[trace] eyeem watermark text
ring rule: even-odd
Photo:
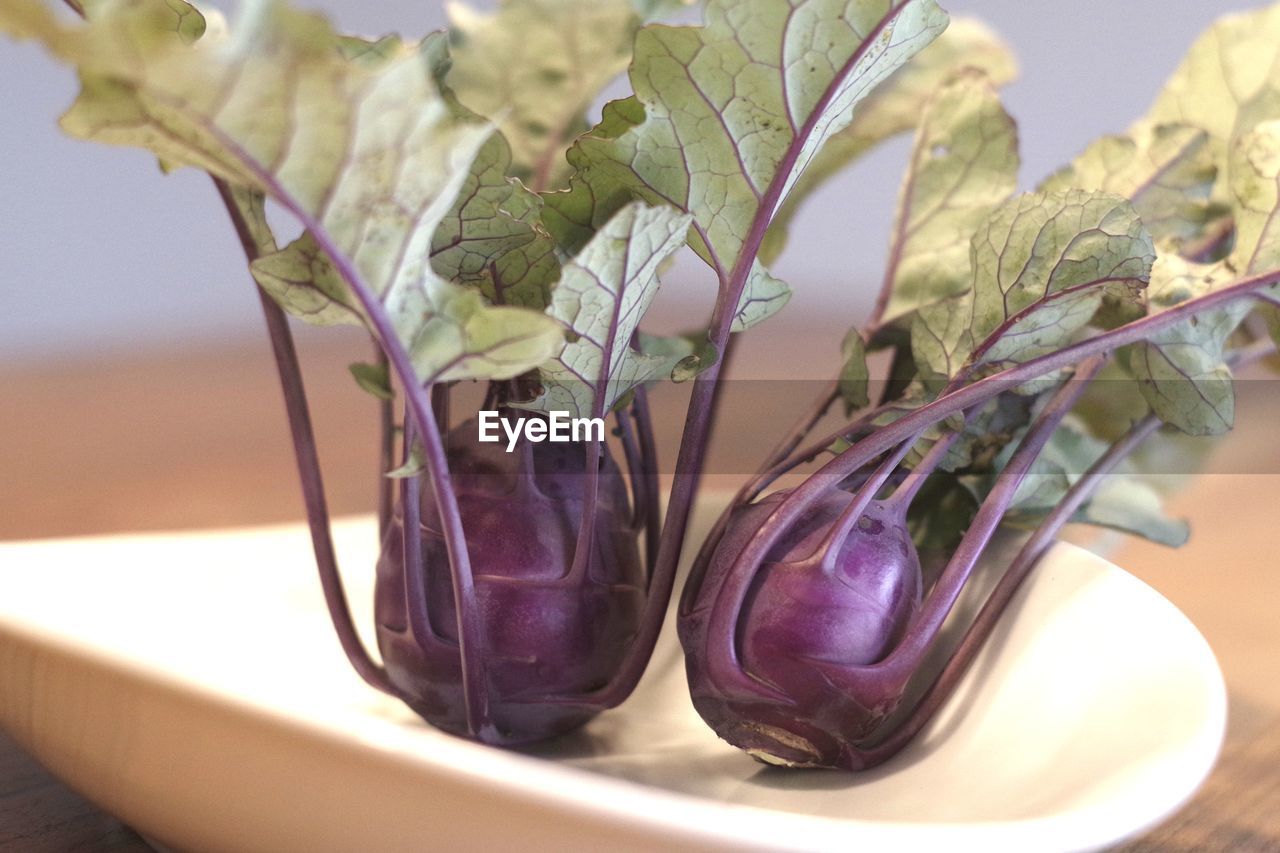
[[[546,441],[557,442],[604,441],[605,423],[602,418],[570,418],[567,412],[558,411],[550,413],[547,417],[503,418],[498,411],[485,410],[479,412],[478,429],[478,440],[483,443],[499,443],[505,433],[507,453],[513,452],[521,436],[530,442],[539,443]]]

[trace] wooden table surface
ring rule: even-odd
[[[166,351],[112,354],[0,368],[0,539],[51,537],[117,531],[250,524],[300,518],[301,510],[273,368],[264,344],[228,343],[200,347],[178,344]],[[1222,761],[1204,789],[1181,813],[1128,850],[1280,850],[1280,572],[1276,572],[1275,507],[1280,504],[1280,457],[1273,428],[1280,419],[1280,387],[1257,381],[1242,383],[1239,429],[1216,453],[1210,469],[1176,499],[1174,509],[1194,521],[1194,542],[1178,552],[1132,541],[1114,559],[1169,597],[1201,628],[1220,658],[1231,695],[1230,727]],[[0,852],[147,850],[141,839],[50,777],[0,731]],[[372,507],[374,428],[367,400],[346,375],[345,363],[367,356],[362,341],[337,335],[302,340],[333,512],[365,512]],[[726,407],[725,421],[766,424],[759,439],[721,440],[714,465],[728,483],[782,424],[786,411],[812,396],[813,385],[796,382],[769,385],[779,415],[760,417],[759,399]],[[790,377],[776,352],[746,352],[737,364],[743,376]],[[679,399],[671,398],[658,408],[659,433],[668,458],[679,427]],[[819,336],[798,336],[804,354],[788,348],[786,364],[831,364]]]

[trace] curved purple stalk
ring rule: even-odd
[[[865,768],[877,766],[895,756],[923,729],[956,689],[1021,585],[1054,543],[1059,532],[1097,491],[1107,476],[1163,424],[1157,416],[1149,415],[1137,422],[1093,464],[1069,490],[1023,545],[931,685],[916,701],[916,707],[887,733],[878,733],[879,742],[871,747],[851,751],[852,764]],[[1264,340],[1234,354],[1226,360],[1232,368],[1241,367],[1275,352],[1274,344]]]
[[[410,633],[421,650],[425,653],[441,642],[430,622],[423,557],[420,481],[415,474],[403,478],[401,484],[402,531],[403,539],[404,590]],[[407,417],[405,423],[403,457],[406,464],[411,460],[416,437]]]
[[[867,480],[859,487],[852,500],[831,525],[817,550],[823,554],[822,567],[829,571],[834,570],[836,561],[840,554],[840,547],[879,491],[898,468],[919,439],[918,435],[902,443],[894,453],[887,456]],[[743,572],[753,580],[756,572]]]
[[[757,477],[763,476],[778,464],[788,459],[800,444],[812,431],[816,425],[829,411],[840,395],[839,380],[831,380],[810,410],[806,411],[784,436],[761,464],[757,471]],[[767,487],[767,483],[759,488]]]
[[[441,522],[449,561],[457,611],[459,652],[462,665],[462,684],[469,734],[485,741],[492,733],[483,640],[469,556],[456,495],[453,489],[440,433],[428,396],[431,383],[421,384],[408,353],[397,337],[395,326],[379,297],[372,291],[350,259],[340,251],[323,225],[285,190],[275,175],[247,154],[241,145],[214,125],[205,129],[306,229],[333,265],[334,270],[356,297],[408,400],[409,410],[420,431],[429,479]],[[170,105],[180,112],[183,105],[175,103]]]
[[[581,577],[588,569],[593,544],[596,515],[594,508],[597,502],[599,486],[599,471],[601,459],[601,441],[592,438],[588,441],[585,456],[585,478],[583,494],[583,514],[576,540],[573,558],[568,573],[570,577]]]
[[[751,503],[770,485],[786,473],[830,447],[830,442],[814,449],[808,457],[800,458],[790,455],[828,411],[839,395],[838,382],[833,380],[813,407],[800,418],[766,458],[753,477],[743,484],[725,509],[717,518],[708,534],[701,544],[683,588],[679,606],[680,615],[687,615],[695,602],[712,555],[728,526],[734,511]],[[867,413],[856,424],[869,420],[873,413]]]
[[[645,386],[635,388],[632,410],[639,445],[642,474],[646,482],[644,513],[646,580],[650,582],[654,574],[662,529],[660,501],[661,491],[656,443]]]
[[[751,543],[754,560],[768,553],[803,510],[823,491],[833,487],[878,456],[913,435],[955,414],[986,402],[1003,392],[1023,383],[1066,368],[1090,358],[1138,341],[1183,322],[1198,313],[1244,297],[1280,281],[1280,270],[1241,279],[1234,284],[1178,304],[1159,313],[1150,315],[1045,355],[1029,360],[943,394],[933,401],[874,431],[828,462],[788,496],[765,521]]]
[[[644,525],[644,506],[647,501],[647,480],[641,476],[642,466],[638,444],[630,417],[630,406],[626,411],[620,410],[615,412],[615,421],[617,425],[617,431],[630,480],[632,509],[629,527],[638,533]]]
[[[929,649],[979,557],[1004,514],[1022,480],[1042,448],[1106,360],[1096,356],[1082,363],[1074,376],[1057,391],[1023,439],[933,589],[903,640],[879,663],[850,667],[811,661],[835,679],[843,680],[855,673],[875,673],[885,700],[897,695]],[[779,517],[796,518],[823,493],[812,487],[815,481],[821,481],[823,472],[839,461],[839,457],[787,496],[764,522],[758,535],[749,540],[736,561],[739,571],[718,590],[709,619],[708,635],[727,639],[708,647],[706,671],[714,677],[727,677],[736,683],[722,685],[722,689],[749,689],[752,695],[766,701],[787,701],[784,696],[758,682],[727,674],[742,672],[736,653],[736,627],[755,568],[763,563],[777,538],[769,539]],[[910,415],[874,434],[862,444],[873,443],[879,436],[914,418]]]
[[[395,440],[395,426],[393,408],[393,398],[389,395],[387,399],[379,400],[379,442],[378,499],[377,510],[379,541],[384,541],[389,527],[393,510],[394,485],[386,475],[393,467]],[[380,346],[375,345],[375,355],[376,363],[383,373],[389,374],[387,356]]]
[[[912,740],[947,700],[961,680],[1020,586],[1041,558],[1053,545],[1059,532],[1094,493],[1111,471],[1163,424],[1158,418],[1151,414],[1137,423],[1102,455],[1069,490],[1021,548],[940,672],[909,715],[875,746],[859,752],[863,767],[875,766],[894,756]]]
[[[882,406],[866,412],[861,416],[799,450],[773,464],[770,468],[756,475],[744,491],[749,496],[749,500],[753,499],[772,483],[797,467],[812,461],[831,449],[837,441],[853,441],[857,436],[873,431],[872,421],[889,407]]]
[[[973,570],[1012,502],[1023,480],[1060,424],[1107,361],[1104,356],[1094,356],[1080,364],[1073,375],[1054,394],[1028,430],[971,523],[917,617],[908,628],[907,635],[886,659],[871,667],[900,675],[914,673],[932,645]]]
[[[930,475],[940,467],[952,447],[960,436],[961,432],[949,432],[934,443],[921,460],[907,475],[885,502],[896,505],[904,512],[910,505]]]
[[[330,530],[330,521],[313,429],[297,354],[284,312],[261,288],[257,288],[279,374],[319,577],[327,608],[342,649],[356,672],[373,687],[394,696],[398,696],[383,667],[375,662],[363,646],[356,631],[338,568]],[[230,216],[247,259],[251,264],[259,255],[259,249],[226,184],[215,179],[215,186]]]
[[[838,83],[844,80],[892,24],[905,4],[894,2],[815,103],[804,125],[797,129],[793,140],[778,162],[773,178],[763,194],[732,270],[719,269],[720,287],[707,338],[722,357],[693,379],[694,384],[676,462],[675,474],[659,545],[649,597],[646,602],[641,627],[613,681],[600,690],[579,696],[552,700],[596,708],[614,707],[632,693],[650,658],[664,619],[700,481],[718,396],[718,381],[723,368],[737,309],[761,247],[792,172],[824,114],[839,91]]]

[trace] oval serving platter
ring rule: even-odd
[[[650,669],[633,698],[577,734],[524,754],[485,748],[440,734],[362,683],[347,666],[326,618],[304,526],[0,543],[0,724],[66,783],[164,846],[199,851],[498,850],[834,850],[838,849],[1077,850],[1101,848],[1151,827],[1183,804],[1209,773],[1221,745],[1227,709],[1222,675],[1203,637],[1179,611],[1145,584],[1088,551],[1060,543],[1024,585],[1001,627],[939,717],[899,756],[883,768],[860,775],[765,768],[716,739],[689,706],[675,633],[666,630]],[[355,610],[367,626],[376,536],[371,518],[341,521],[334,532]]]

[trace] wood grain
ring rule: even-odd
[[[120,353],[0,369],[0,538],[33,538],[131,530],[237,525],[297,519],[302,511],[270,355],[264,343],[231,341],[161,351]],[[1280,388],[1257,381],[1242,383],[1239,428],[1211,461],[1210,471],[1176,499],[1175,508],[1193,519],[1194,543],[1176,552],[1139,542],[1123,545],[1115,559],[1175,602],[1204,632],[1220,657],[1231,694],[1232,716],[1224,758],[1203,792],[1178,816],[1127,850],[1280,850],[1280,621],[1274,617],[1280,601],[1274,510],[1280,503],[1280,461],[1272,425],[1280,421]],[[774,340],[788,341],[786,351],[755,348],[738,354],[734,374],[760,384],[732,395],[721,416],[726,427],[710,464],[712,487],[735,483],[814,392],[814,383],[834,360],[825,343],[840,336],[780,329]],[[369,401],[346,375],[345,364],[369,356],[359,336],[302,336],[301,343],[334,514],[369,511],[374,501],[374,421]],[[55,781],[0,735],[0,851],[141,850],[142,840]],[[672,459],[681,423],[683,392],[676,388],[654,401],[664,458]]]

